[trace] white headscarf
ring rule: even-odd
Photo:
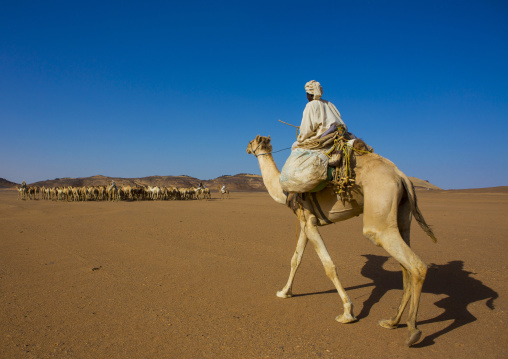
[[[321,99],[323,93],[323,89],[319,82],[315,81],[316,80],[312,80],[308,82],[307,82],[305,86],[305,91],[310,94],[313,95],[315,100],[317,100]]]

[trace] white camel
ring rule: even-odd
[[[18,200],[26,200],[27,196],[27,188],[25,187],[16,187],[18,191]]]
[[[292,287],[295,274],[300,264],[304,250],[309,240],[312,243],[325,269],[326,274],[330,278],[342,299],[344,312],[335,319],[342,324],[356,321],[353,311],[353,305],[338,278],[336,268],[327,250],[317,227],[349,219],[363,213],[363,234],[376,245],[382,247],[400,263],[403,275],[403,296],[395,316],[390,319],[382,320],[378,323],[384,328],[395,329],[398,325],[406,305],[410,302],[407,324],[409,333],[406,343],[409,347],[419,341],[422,332],[415,326],[420,296],[428,266],[410,249],[410,223],[412,214],[423,230],[435,241],[435,236],[425,221],[418,207],[413,185],[409,179],[390,161],[374,153],[369,153],[356,157],[356,184],[351,191],[351,200],[342,201],[330,186],[317,193],[307,193],[300,195],[289,195],[283,191],[279,182],[280,173],[271,155],[272,149],[269,137],[258,136],[247,146],[247,153],[256,155],[259,163],[264,183],[270,195],[276,202],[288,205],[298,217],[301,230],[296,249],[291,261],[291,270],[287,283],[281,291],[277,292],[279,298],[288,298],[292,296]]]
[[[204,198],[204,189],[200,187],[196,188],[195,187],[194,193],[197,200],[199,200],[203,198]]]
[[[225,188],[221,188],[220,191],[221,195],[220,193],[220,199],[226,198],[227,199],[231,198],[230,197],[230,193],[229,190]]]

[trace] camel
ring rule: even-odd
[[[180,192],[178,188],[174,187],[172,187],[171,190],[171,194],[170,199],[176,200],[180,199]]]
[[[204,198],[204,189],[199,187],[195,189],[194,192],[196,199],[200,200],[200,199]]]
[[[204,188],[203,190],[203,194],[205,199],[211,199],[211,195],[210,190],[209,188]]]
[[[29,189],[29,199],[33,200],[40,199],[40,187],[38,186],[31,186]]]
[[[71,191],[72,195],[72,200],[75,201],[79,201],[80,199],[80,188],[78,187],[72,187]]]
[[[47,194],[49,193],[48,189],[44,186],[41,187],[41,193],[43,201],[45,199],[47,199]]]
[[[27,187],[16,187],[18,191],[18,200],[27,200],[25,199],[29,196],[28,195]]]
[[[82,186],[80,192],[81,196],[81,200],[83,201],[87,201],[88,199],[88,188],[86,186]]]
[[[52,187],[50,190],[50,199],[52,200],[56,200],[57,202],[58,198],[58,189],[56,187]]]
[[[131,200],[133,199],[132,192],[132,187],[129,185],[124,185],[123,187],[122,185],[120,189],[123,194],[123,196],[127,199]]]
[[[56,189],[57,193],[57,201],[62,200],[66,200],[66,195],[64,191],[65,188],[61,187],[57,187]]]
[[[270,137],[258,136],[247,146],[247,153],[257,157],[262,174],[263,181],[271,197],[280,204],[287,204],[294,212],[299,219],[300,233],[295,251],[292,258],[289,279],[281,291],[277,292],[279,298],[291,298],[294,278],[308,241],[312,243],[325,269],[326,275],[331,279],[343,302],[343,313],[335,318],[339,323],[350,323],[357,320],[353,313],[353,305],[338,278],[336,268],[327,250],[317,227],[349,219],[363,213],[363,235],[376,245],[383,248],[400,263],[403,275],[403,295],[395,316],[390,319],[380,320],[378,324],[385,328],[396,329],[406,306],[410,302],[407,324],[409,332],[406,344],[410,347],[419,341],[422,333],[416,326],[416,321],[421,291],[428,267],[410,248],[410,224],[412,214],[426,234],[436,241],[436,237],[425,221],[417,205],[417,201],[412,182],[390,161],[374,153],[368,153],[356,157],[356,185],[350,190],[351,199],[343,201],[334,191],[333,187],[328,186],[320,192],[300,194],[288,194],[284,192],[279,182],[280,173],[273,159],[271,141]]]
[[[231,198],[230,197],[230,193],[228,189],[226,189],[222,190],[222,188],[219,190],[221,194],[220,197],[220,199],[226,198],[227,199]]]
[[[118,201],[119,199],[119,188],[116,186],[112,186],[107,189],[108,196],[108,200],[111,201]]]
[[[181,188],[180,191],[182,195],[182,199],[194,199],[194,188]]]

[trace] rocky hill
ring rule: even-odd
[[[13,188],[17,186],[19,186],[19,184],[9,181],[3,178],[0,178],[0,188]]]

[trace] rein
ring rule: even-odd
[[[277,153],[286,150],[291,149],[291,147],[286,148],[273,152],[269,152],[260,154],[256,154],[255,152],[261,144],[260,142],[257,147],[254,149],[252,149],[252,144],[251,146],[251,150],[255,157],[257,158],[259,156],[269,155],[273,153]]]

